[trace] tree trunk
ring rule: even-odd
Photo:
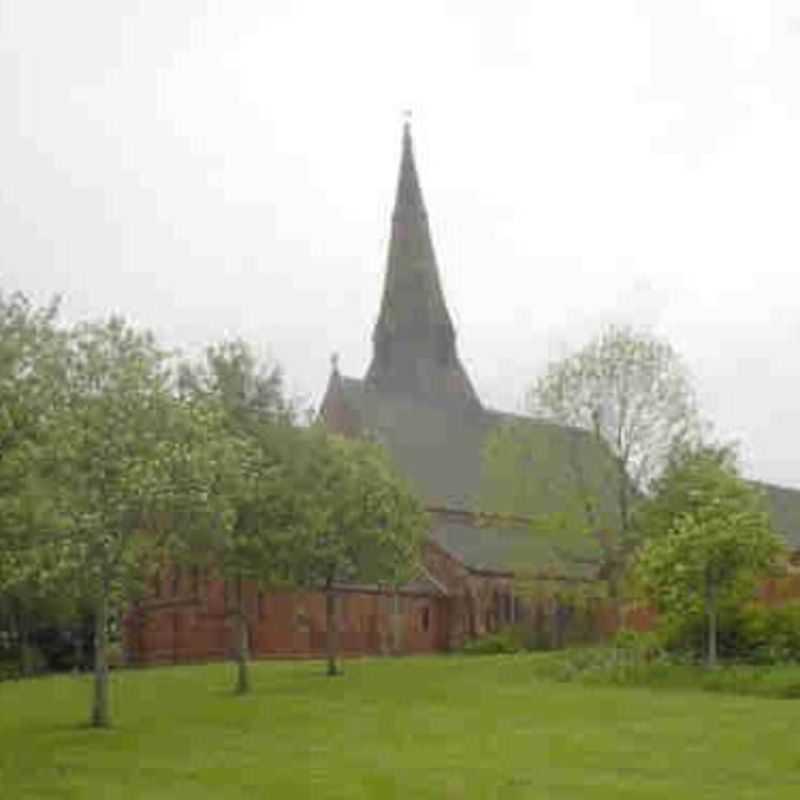
[[[243,598],[242,580],[240,576],[237,580],[237,602],[238,606],[236,614],[236,650],[237,672],[236,694],[246,694],[250,692],[249,659],[249,633]]]
[[[338,649],[338,630],[336,616],[336,596],[332,586],[332,581],[329,580],[326,584],[325,589],[326,611],[326,636],[327,658],[327,676],[335,676],[339,674],[336,661]]]
[[[402,652],[401,630],[400,599],[397,590],[395,586],[392,599],[392,655],[398,655]]]
[[[91,727],[104,728],[110,727],[109,690],[109,681],[107,657],[107,649],[108,605],[107,596],[102,596],[95,605],[94,627],[95,649],[94,672],[94,693],[91,720]]]
[[[22,603],[18,601],[16,604],[16,616],[17,630],[19,641],[19,647],[20,673],[22,677],[28,677],[32,676],[34,671],[33,654],[30,642],[30,627],[28,615]]]
[[[718,635],[718,617],[716,599],[716,590],[713,583],[708,583],[706,602],[707,628],[707,665],[710,670],[716,668],[718,661],[717,645]]]

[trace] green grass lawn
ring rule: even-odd
[[[60,798],[136,799],[305,798],[608,798],[788,799],[800,798],[800,702],[695,692],[582,686],[535,679],[531,662],[541,655],[481,657],[452,657],[348,662],[345,677],[326,679],[319,663],[261,663],[253,666],[254,693],[247,697],[232,696],[233,669],[225,665],[122,672],[113,675],[114,730],[95,731],[79,726],[87,716],[90,685],[88,678],[58,677],[0,684],[0,799],[5,800]]]

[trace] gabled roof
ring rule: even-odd
[[[548,477],[557,482],[565,457],[578,457],[594,480],[603,479],[602,456],[589,433],[518,415],[486,410],[456,412],[446,405],[424,403],[404,395],[381,392],[355,378],[339,376],[337,390],[353,422],[354,432],[372,437],[385,445],[397,466],[429,507],[466,511],[491,510],[501,513],[530,513],[530,507],[516,506],[513,495],[495,497],[493,508],[484,491],[484,447],[490,434],[506,434],[528,451],[541,452],[540,468],[550,475],[538,475],[537,484],[546,486]],[[493,524],[476,527],[465,522],[436,521],[431,538],[472,570],[517,571],[534,566],[547,569],[559,561],[554,538],[535,534],[520,525]],[[777,531],[793,550],[800,550],[800,491],[764,483],[755,484],[763,493]],[[551,494],[543,492],[537,498],[540,514],[559,510],[560,495],[555,485]],[[587,576],[593,570],[576,562],[569,567],[570,575]]]

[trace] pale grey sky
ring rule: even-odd
[[[412,107],[417,159],[450,310],[458,327],[461,356],[486,404],[519,409],[524,391],[546,362],[583,343],[605,323],[625,321],[648,327],[671,341],[693,368],[704,409],[722,435],[742,440],[749,475],[800,488],[798,393],[800,389],[800,242],[796,224],[800,175],[800,2],[757,0],[619,0],[355,2],[148,0],[0,0],[0,288],[23,290],[40,300],[60,291],[69,319],[118,312],[154,330],[171,344],[191,348],[228,336],[244,336],[284,365],[292,388],[318,403],[334,349],[346,374],[364,373],[378,307],[399,155],[402,111]]]

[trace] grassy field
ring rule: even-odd
[[[694,692],[592,687],[552,682],[533,678],[532,656],[367,660],[346,664],[346,676],[328,680],[317,663],[260,663],[253,668],[255,694],[244,698],[231,696],[232,669],[225,665],[116,673],[113,680],[114,730],[97,732],[79,726],[87,713],[90,684],[86,678],[60,677],[0,684],[0,798],[10,800],[58,798],[138,799],[305,798],[574,798],[788,799],[800,798],[800,702]]]

